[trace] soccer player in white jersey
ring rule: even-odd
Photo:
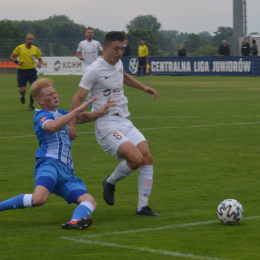
[[[84,182],[80,179],[74,176],[73,163],[71,155],[71,141],[69,137],[69,133],[68,124],[70,120],[76,117],[76,121],[81,124],[92,121],[108,113],[109,107],[114,106],[113,101],[108,101],[102,110],[91,112],[83,112],[89,103],[96,99],[85,102],[75,110],[68,112],[58,108],[59,104],[58,96],[53,86],[52,80],[46,78],[42,78],[37,80],[32,84],[31,89],[32,96],[37,102],[42,109],[36,109],[33,123],[35,132],[39,141],[40,146],[35,153],[36,161],[34,177],[35,181],[35,188],[33,194],[22,194],[2,202],[0,202],[0,212],[6,210],[40,206],[46,202],[51,192],[63,198],[68,203],[73,203],[78,204],[73,213],[72,219],[62,225],[62,229],[87,229],[92,223],[91,214],[95,209],[97,205],[94,198],[87,192]]]
[[[89,27],[86,30],[85,37],[86,35],[86,40],[80,42],[77,50],[76,55],[82,62],[82,73],[84,74],[85,71],[87,67],[97,59],[99,50],[103,55],[103,49],[100,43],[100,42],[97,41],[93,39],[94,35],[94,31],[93,28]],[[92,103],[89,104],[90,108],[92,108]],[[88,94],[87,101],[90,99]]]
[[[86,40],[81,41],[78,46],[77,50],[76,55],[82,62],[82,69],[83,75],[86,68],[97,59],[99,50],[102,54],[103,49],[99,41],[93,40],[94,34],[93,28],[89,27],[86,30],[85,37],[86,35]]]
[[[114,205],[114,196],[115,186],[117,182],[123,179],[139,168],[138,181],[138,203],[136,213],[140,215],[161,216],[152,211],[148,204],[148,200],[151,192],[153,181],[153,158],[149,151],[149,148],[145,138],[139,130],[133,126],[132,122],[125,118],[130,115],[128,108],[128,102],[127,98],[124,94],[123,83],[131,87],[139,89],[154,96],[156,101],[158,94],[155,90],[144,85],[134,79],[124,71],[122,62],[120,59],[124,51],[124,44],[125,36],[120,32],[111,31],[105,37],[103,51],[103,57],[100,57],[87,68],[80,82],[78,90],[73,99],[71,109],[72,110],[80,106],[90,91],[92,97],[98,98],[93,103],[92,111],[100,110],[104,106],[110,96],[115,102],[116,106],[111,108],[106,116],[96,120],[95,125],[95,131],[97,140],[103,150],[112,155],[117,159],[123,159],[112,174],[103,180],[103,197],[107,204]],[[75,126],[75,120],[72,120],[69,125],[70,131],[70,137],[72,140],[76,138],[77,134]]]

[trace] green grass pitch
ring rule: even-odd
[[[74,141],[72,154],[75,168],[75,175],[84,180],[88,190],[96,199],[98,206],[92,217],[95,223],[86,231],[72,230],[61,230],[61,224],[69,220],[76,205],[69,204],[52,194],[44,206],[36,208],[0,212],[0,260],[19,259],[27,260],[36,259],[75,259],[79,260],[94,259],[118,260],[125,259],[162,260],[199,259],[216,260],[221,259],[244,260],[260,259],[259,241],[260,225],[260,199],[259,195],[260,177],[260,117],[259,104],[260,78],[238,77],[186,77],[148,76],[139,80],[159,92],[158,100],[154,102],[152,96],[138,90],[125,87],[125,93],[129,101],[130,119],[134,124],[146,136],[154,161],[154,183],[149,205],[156,212],[160,213],[163,217],[150,217],[134,215],[137,204],[137,172],[116,185],[115,203],[113,207],[106,205],[102,197],[102,180],[113,172],[118,163],[112,156],[104,153],[96,142],[93,122],[78,126],[79,137]],[[15,75],[0,75],[1,88],[0,103],[0,201],[24,193],[32,193],[34,188],[33,174],[35,161],[34,156],[38,143],[33,130],[33,111],[28,111],[29,87],[26,96],[26,104],[22,105],[19,100],[19,95]],[[223,199],[236,198],[244,207],[244,218],[238,225],[228,226],[219,223],[216,212],[218,205]],[[78,87],[81,76],[52,76],[60,101],[60,108],[69,110],[72,99]]]

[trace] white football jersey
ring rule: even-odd
[[[96,60],[98,56],[98,51],[102,51],[103,49],[99,41],[93,40],[90,42],[89,42],[86,40],[79,42],[79,44],[77,50],[77,52],[81,52],[84,59],[82,62],[82,68],[83,74],[87,66],[88,66]]]
[[[115,100],[116,107],[110,107],[108,115],[112,115],[117,113],[122,116],[125,117],[129,116],[130,114],[128,110],[128,101],[124,93],[123,84],[124,78],[124,74],[123,65],[121,60],[114,65],[108,63],[100,56],[96,61],[86,68],[86,70],[80,82],[79,86],[86,89],[90,91],[90,98],[97,98],[97,100],[92,103],[92,111],[96,111],[102,109],[105,105],[109,97],[111,97],[111,100]]]

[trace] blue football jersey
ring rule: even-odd
[[[57,109],[56,112],[49,111],[36,109],[35,112],[33,124],[34,124],[34,130],[36,134],[39,141],[39,147],[35,154],[36,160],[45,157],[49,157],[57,159],[66,164],[69,168],[73,169],[73,163],[71,155],[71,146],[72,142],[69,136],[69,129],[67,125],[61,129],[54,133],[44,130],[44,125],[47,121],[56,119],[70,112],[61,109]]]

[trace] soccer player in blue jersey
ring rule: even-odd
[[[47,200],[50,194],[53,193],[63,198],[68,203],[73,203],[78,204],[73,213],[72,219],[62,225],[62,229],[87,229],[93,222],[90,216],[95,209],[97,205],[94,198],[87,192],[84,182],[80,179],[74,176],[73,163],[71,155],[71,141],[69,137],[69,131],[68,124],[72,119],[76,117],[76,123],[80,124],[92,121],[108,113],[110,107],[115,106],[114,101],[108,100],[103,109],[92,112],[83,112],[87,107],[89,103],[93,102],[97,98],[94,98],[70,112],[61,109],[57,109],[59,105],[59,100],[51,79],[42,78],[35,81],[31,87],[31,93],[34,100],[40,105],[41,109],[36,109],[33,123],[35,132],[39,141],[39,147],[36,152],[36,161],[34,177],[35,181],[35,188],[33,194],[22,194],[7,200],[0,203],[0,212],[5,210],[14,209],[20,209],[28,207],[34,207],[43,205]]]

